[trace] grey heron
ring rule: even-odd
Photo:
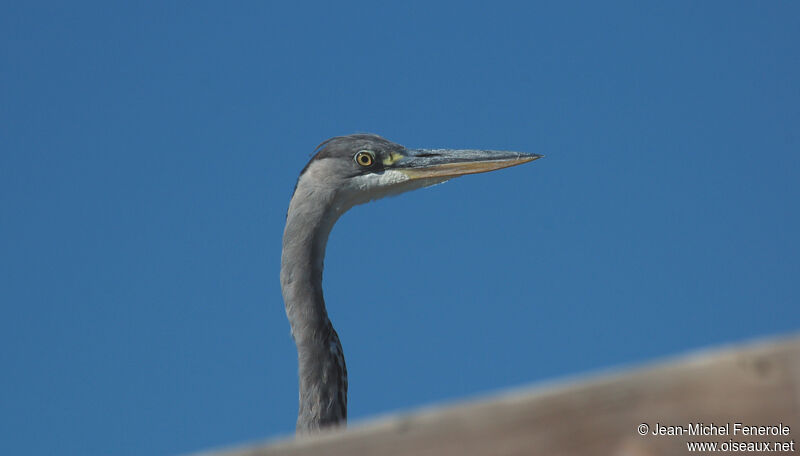
[[[409,149],[373,134],[357,134],[331,138],[317,147],[316,153],[301,172],[290,201],[283,238],[280,279],[285,308],[298,354],[299,390],[298,432],[315,431],[325,427],[344,424],[347,416],[347,373],[341,342],[328,317],[322,290],[323,262],[329,233],[339,217],[353,206],[384,197],[437,184],[462,175],[486,172],[517,165],[537,159],[542,155],[515,152],[483,150]]]

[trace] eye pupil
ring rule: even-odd
[[[372,165],[373,161],[373,158],[371,154],[367,152],[362,151],[357,154],[356,159],[357,163],[358,163],[363,166],[368,166]]]

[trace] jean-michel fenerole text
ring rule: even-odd
[[[651,430],[652,435],[661,436],[677,436],[681,435],[700,436],[738,436],[786,436],[790,434],[791,430],[789,426],[782,423],[775,425],[748,425],[736,422],[737,423],[714,424],[716,423],[689,423],[688,426],[676,425],[665,425],[661,423],[657,423]]]

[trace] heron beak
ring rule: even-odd
[[[433,178],[450,178],[463,175],[487,172],[526,163],[543,157],[543,155],[506,151],[478,150],[426,149],[408,149],[399,157],[390,164],[391,168],[407,175],[410,179]]]

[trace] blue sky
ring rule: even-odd
[[[644,2],[575,3],[277,2],[111,4],[107,2],[4,2],[0,9],[0,430],[0,453],[100,455],[177,454],[292,433],[297,406],[296,359],[278,283],[280,243],[286,209],[297,175],[318,143],[333,135],[372,131],[407,146],[508,149],[546,154],[546,159],[516,168],[474,176],[353,209],[337,223],[329,243],[324,284],[330,315],[342,339],[350,373],[350,416],[354,420],[620,366],[633,365],[703,347],[796,332],[800,324],[800,214],[800,6],[795,2]]]

